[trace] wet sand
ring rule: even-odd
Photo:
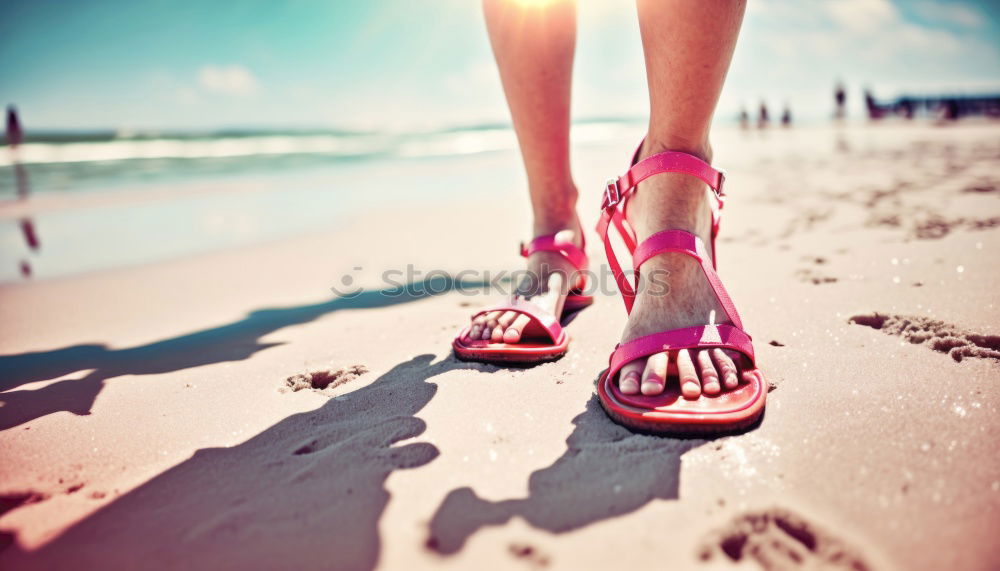
[[[0,422],[1,566],[6,569],[77,568],[595,568],[620,567],[693,568],[997,569],[1000,565],[1000,461],[995,451],[1000,432],[1000,309],[996,292],[1000,269],[1000,126],[885,127],[740,135],[716,143],[720,163],[728,167],[728,201],[719,244],[720,271],[754,339],[760,365],[774,386],[763,423],[745,434],[714,439],[673,439],[634,434],[608,420],[595,401],[594,384],[626,320],[622,304],[610,290],[573,321],[571,351],[563,360],[523,370],[467,363],[451,358],[449,342],[468,314],[497,300],[438,280],[417,283],[450,291],[385,295],[378,274],[387,269],[516,270],[515,246],[527,230],[527,214],[511,176],[519,163],[514,153],[452,160],[450,174],[478,187],[474,194],[417,206],[407,205],[293,238],[144,265],[0,287]],[[599,182],[623,168],[628,146],[589,146],[575,154],[583,215],[596,220]],[[346,271],[364,292],[350,298],[330,297]],[[484,229],[477,214],[513,222]],[[601,246],[591,239],[592,261],[603,261]],[[414,192],[433,181],[417,177]]]

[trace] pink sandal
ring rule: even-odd
[[[587,278],[588,258],[584,250],[571,242],[558,241],[554,235],[536,237],[526,247],[522,242],[520,254],[526,258],[537,251],[549,251],[559,253],[576,268],[579,280],[566,298],[560,319],[531,302],[515,296],[509,303],[479,311],[473,318],[495,311],[514,311],[528,316],[532,320],[525,329],[519,342],[511,344],[503,343],[494,343],[488,340],[469,340],[464,338],[471,328],[471,323],[463,328],[453,342],[453,350],[459,359],[493,363],[531,364],[554,360],[564,356],[568,349],[569,339],[560,320],[590,305],[594,298],[583,293],[586,288]]]
[[[713,253],[723,201],[724,173],[716,170],[700,159],[686,153],[669,151],[653,155],[637,163],[638,149],[633,158],[633,165],[625,175],[608,182],[602,204],[603,213],[596,229],[604,242],[608,259],[629,313],[637,293],[639,269],[643,263],[657,255],[668,252],[684,253],[698,260],[705,275],[727,315],[729,323],[682,328],[641,337],[617,346],[610,357],[609,367],[598,381],[598,395],[603,408],[615,421],[632,428],[660,433],[718,433],[738,430],[754,424],[763,413],[767,391],[764,375],[756,368],[751,337],[744,332],[738,312],[718,276],[703,242],[698,236],[682,230],[659,231],[637,246],[635,234],[625,217],[626,203],[642,180],[660,173],[682,173],[697,177],[712,188],[715,198],[712,235]],[[717,347],[737,351],[749,359],[751,380],[715,395],[703,394],[695,400],[682,397],[679,383],[667,383],[663,393],[656,395],[625,395],[619,390],[616,376],[623,366],[634,360],[661,352],[684,349]],[[636,285],[632,285],[622,271],[609,240],[608,231],[611,224],[615,226],[633,257]]]

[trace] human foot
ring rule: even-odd
[[[685,254],[672,252],[659,254],[645,262],[640,269],[640,284],[665,287],[642,287],[637,295],[622,337],[622,343],[654,333],[687,327],[727,322],[726,313],[696,260]],[[746,380],[750,365],[739,352],[717,348],[705,349],[684,349],[674,352],[662,352],[632,361],[622,367],[618,377],[619,389],[625,395],[656,395],[662,393],[669,377],[678,379],[683,397],[694,399],[703,393],[713,395],[737,387],[741,378]],[[641,182],[629,203],[626,217],[635,231],[638,244],[664,229],[680,229],[699,236],[712,256],[712,213],[708,188],[704,182],[690,175],[677,173],[663,173]],[[644,145],[639,160],[663,150]],[[708,160],[711,151],[697,153]]]
[[[579,271],[572,261],[558,251],[540,250],[528,254],[527,272],[519,279],[514,291],[516,296],[531,302],[545,312],[555,316],[561,315],[569,292],[578,286],[580,281]],[[466,337],[467,340],[488,340],[494,343],[519,343],[532,318],[524,313],[512,311],[493,311],[474,317]],[[553,235],[556,243],[572,244],[578,248],[583,248],[583,236],[579,221],[575,219],[571,222],[553,230],[536,226],[535,235]]]

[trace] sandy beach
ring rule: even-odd
[[[241,245],[0,285],[0,567],[7,569],[307,569],[534,568],[797,569],[1000,569],[1000,415],[1000,265],[1000,124],[969,122],[946,127],[897,123],[742,133],[733,128],[716,137],[717,162],[728,169],[728,201],[719,244],[719,268],[754,340],[760,365],[772,384],[764,421],[744,434],[711,439],[676,439],[635,434],[611,422],[597,403],[593,387],[625,323],[625,310],[612,288],[570,324],[571,352],[560,361],[524,369],[458,362],[449,342],[471,313],[502,298],[476,285],[482,272],[518,269],[517,245],[528,233],[528,216],[516,152],[507,150],[413,161],[390,172],[373,163],[359,186],[331,185],[328,192],[399,196],[393,208],[338,216],[332,199],[297,231]],[[153,204],[166,210],[179,195],[162,191],[137,199],[123,192],[45,198],[0,206],[4,220],[53,215],[89,221]],[[573,150],[582,214],[592,228],[603,180],[622,171],[637,133]],[[410,292],[385,292],[384,271],[418,269]],[[204,190],[238,202],[269,191],[218,184]],[[346,274],[359,295],[339,297],[330,292]],[[449,276],[475,269],[473,280],[426,279],[433,269]],[[603,265],[603,249],[590,234],[590,258]],[[482,213],[506,222],[483,227]]]

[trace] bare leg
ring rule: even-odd
[[[582,235],[576,212],[577,191],[571,176],[569,153],[570,95],[576,29],[576,6],[573,0],[554,0],[538,3],[530,3],[513,0],[484,0],[483,4],[487,26],[525,167],[534,218],[533,228],[535,236],[565,232],[579,245]],[[529,258],[529,269],[539,279],[519,284],[520,292],[542,307],[558,315],[570,286],[568,276],[573,270],[560,256],[540,251]],[[474,320],[469,337],[511,343],[519,341],[528,319],[512,312],[496,312]]]
[[[648,134],[641,158],[666,150],[685,151],[711,162],[712,152],[708,137],[711,121],[736,43],[745,7],[743,0],[637,0],[651,106]],[[726,316],[695,261],[682,254],[661,254],[643,265],[641,273],[668,270],[670,293],[666,295],[639,295],[623,336],[623,341],[665,330],[709,323],[711,311],[722,320]],[[699,235],[710,248],[711,219],[706,185],[694,177],[671,173],[654,176],[640,185],[627,213],[640,241],[663,229],[682,229]],[[624,393],[658,394],[663,391],[668,369],[676,368],[684,395],[692,399],[702,393],[714,394],[737,385],[742,364],[736,356],[719,350],[707,351],[680,351],[676,356],[662,353],[627,364],[619,376],[619,386]]]

